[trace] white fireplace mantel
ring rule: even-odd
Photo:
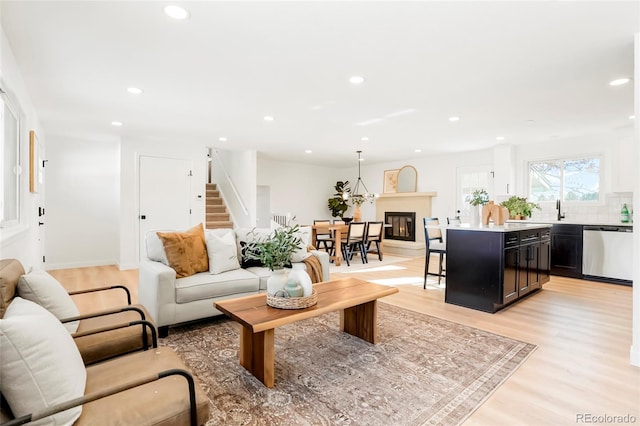
[[[401,198],[424,197],[429,197],[429,198],[438,196],[436,192],[409,192],[405,193],[387,193],[379,195],[378,200],[387,198],[392,199]]]

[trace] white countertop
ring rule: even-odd
[[[473,226],[469,224],[451,225],[447,226],[447,230],[461,230],[474,231],[497,232],[508,232],[532,229],[547,228],[551,228],[551,224],[527,222],[523,221],[511,221],[499,226],[491,224],[487,225],[477,225]]]
[[[549,224],[554,225],[558,224],[575,225],[592,225],[615,226],[633,226],[633,223],[610,222],[602,221],[584,221],[566,220],[564,219],[560,221],[556,220],[544,220],[528,219],[526,220],[507,220],[506,223],[515,223],[538,224]]]

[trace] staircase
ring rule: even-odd
[[[227,228],[233,228],[233,223],[230,218],[230,214],[229,214],[216,184],[210,183],[206,185],[206,229]]]

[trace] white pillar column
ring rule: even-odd
[[[632,313],[632,345],[630,351],[630,363],[636,366],[640,366],[640,230],[637,223],[634,224],[633,264],[633,290]],[[634,152],[635,164],[640,164],[640,33],[635,34],[635,54],[634,87],[635,135]],[[634,198],[634,223],[640,215],[640,168],[636,168],[635,175]]]

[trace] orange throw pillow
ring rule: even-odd
[[[169,264],[176,272],[177,278],[187,277],[199,272],[207,272],[209,268],[203,225],[200,224],[184,232],[157,232],[158,236],[162,241]]]

